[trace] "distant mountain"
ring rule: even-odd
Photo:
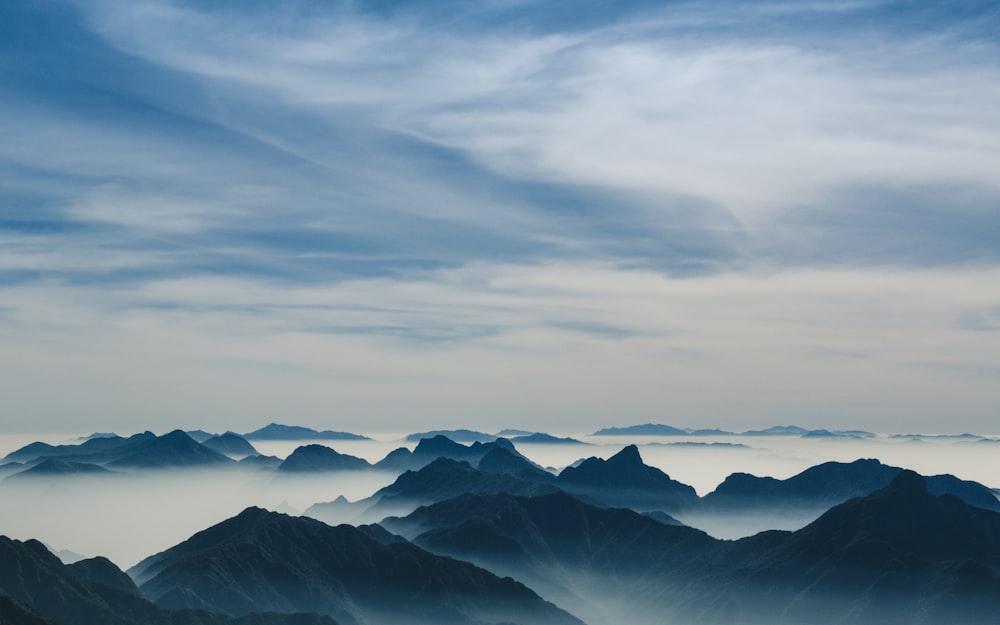
[[[123,455],[107,464],[110,468],[135,468],[139,469],[218,466],[234,463],[230,458],[198,443],[182,430],[175,430],[169,433],[122,448]]]
[[[198,429],[194,430],[189,430],[185,432],[193,439],[200,443],[202,443],[211,438],[218,436],[217,434],[212,433]]]
[[[362,458],[340,453],[331,448],[317,444],[311,444],[296,448],[276,469],[280,472],[310,472],[333,471],[351,471],[371,469],[372,465]]]
[[[223,434],[214,436],[201,441],[201,444],[208,448],[228,456],[240,458],[248,456],[254,456],[258,455],[257,450],[244,438],[232,432],[227,432]]]
[[[262,428],[245,434],[242,436],[249,441],[262,440],[371,440],[369,437],[351,433],[327,430],[319,431],[300,426],[292,426],[272,423]]]
[[[465,429],[457,429],[455,430],[438,430],[416,433],[412,433],[406,436],[405,440],[409,442],[416,442],[424,439],[428,439],[442,436],[456,442],[492,442],[499,437],[487,433]]]
[[[364,518],[380,518],[392,514],[405,514],[420,506],[452,498],[465,493],[510,493],[528,495],[548,493],[556,490],[555,486],[528,480],[514,475],[489,473],[475,469],[468,462],[439,458],[419,470],[404,472],[391,484],[379,490],[371,497],[355,504],[349,504],[340,500],[332,502],[315,504],[306,510],[305,515],[322,520],[339,521],[350,508],[354,508],[355,516],[364,512]]]
[[[883,464],[875,459],[861,459],[850,463],[828,462],[815,466],[785,480],[740,473],[731,474],[717,488],[702,499],[700,508],[733,511],[756,509],[807,508],[821,510],[855,497],[864,496],[887,486],[903,469]],[[987,487],[975,482],[961,480],[952,475],[939,475],[926,478],[931,494],[952,494],[975,506],[992,510],[1000,510],[1000,502]]]
[[[648,423],[641,425],[636,425],[624,427],[609,427],[594,432],[593,436],[686,436],[690,433],[686,430],[663,424],[658,424]]]
[[[67,461],[49,458],[25,470],[10,476],[5,479],[13,479],[31,477],[62,475],[91,474],[111,474],[110,470],[95,464]]]
[[[476,466],[487,453],[497,448],[503,448],[515,455],[523,457],[509,440],[501,438],[487,442],[475,442],[468,446],[457,442],[441,434],[421,439],[412,451],[404,447],[392,451],[382,460],[376,463],[375,467],[381,470],[403,471],[420,469],[438,458],[449,458],[454,460],[467,461]]]
[[[832,431],[824,429],[818,429],[816,430],[810,430],[800,435],[804,438],[870,438],[876,436],[873,433],[859,430],[844,430]]]
[[[75,439],[82,442],[98,438],[116,438],[120,437],[115,433],[111,432],[95,432],[89,435],[79,437]]]
[[[125,438],[116,436],[93,438],[76,445],[52,445],[42,442],[35,442],[25,446],[7,455],[4,459],[21,462],[28,462],[43,458],[63,458],[67,457],[88,458],[84,461],[99,463],[115,457],[115,450],[154,439],[155,435],[148,431]]]
[[[512,443],[519,444],[565,444],[592,445],[588,443],[572,438],[566,437],[558,437],[543,433],[533,433],[526,435],[516,436],[510,439]]]
[[[554,481],[557,477],[518,453],[506,448],[498,446],[486,453],[479,461],[477,467],[479,471],[498,474],[509,474],[520,476],[529,481],[537,482]]]
[[[577,466],[565,468],[559,475],[555,483],[561,488],[571,493],[584,495],[612,506],[628,507],[639,511],[660,510],[669,512],[687,509],[698,504],[698,497],[693,487],[672,479],[660,469],[644,464],[636,445],[628,445],[619,452],[606,460],[594,457],[585,460]]]
[[[199,610],[170,611],[157,606],[141,597],[129,577],[108,560],[101,558],[86,560],[66,566],[38,541],[30,540],[23,542],[0,536],[0,624],[9,625],[336,625],[335,621],[327,617],[312,615],[255,614],[245,619],[236,619],[217,613]]]
[[[533,434],[533,432],[524,430],[516,429],[504,429],[498,432],[494,435],[498,438],[508,438],[518,436],[523,436]]]
[[[761,430],[749,430],[742,432],[742,435],[749,436],[800,436],[809,431],[799,426],[789,425],[783,426],[774,426]]]
[[[282,459],[274,456],[258,455],[244,457],[237,462],[240,467],[245,467],[263,469],[276,469],[283,461]]]
[[[516,622],[525,625],[581,625],[577,619],[541,599],[528,588],[512,580],[500,578],[469,563],[433,555],[410,543],[385,541],[387,534],[344,525],[333,527],[309,518],[288,516],[251,507],[239,515],[196,534],[188,540],[137,565],[129,572],[140,584],[141,593],[163,607],[212,609],[234,615],[264,610],[286,612],[301,610],[331,615],[345,625],[374,622],[412,625]]]

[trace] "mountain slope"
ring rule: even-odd
[[[140,563],[130,573],[139,581],[142,593],[164,607],[207,607],[234,615],[263,610],[302,610],[334,615],[343,622],[440,623],[506,622],[579,625],[579,621],[542,600],[529,589],[509,579],[501,579],[470,564],[431,554],[410,543],[387,544],[352,526],[333,527],[308,518],[292,517],[251,507],[239,515],[199,533],[187,541]]]

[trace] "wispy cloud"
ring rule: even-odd
[[[924,418],[975,386],[959,372],[991,366],[983,331],[992,330],[1000,213],[1000,78],[995,11],[982,4],[913,7],[892,2],[740,3],[561,2],[407,3],[374,9],[361,3],[224,3],[98,0],[0,7],[0,43],[12,52],[0,70],[0,281],[4,308],[0,366],[9,374],[3,390],[20,411],[52,419],[80,404],[123,420],[154,396],[164,413],[237,415],[279,411],[283,401],[317,419],[328,401],[353,414],[467,415],[527,411],[557,419],[621,414],[624,396],[637,418],[655,418],[665,406],[756,425],[775,413],[791,419],[809,403],[837,404],[848,393],[888,420],[912,411]],[[965,410],[971,420],[982,418],[996,391],[977,390]],[[38,401],[38,382],[49,374],[68,399]],[[937,383],[919,362],[944,363]]]

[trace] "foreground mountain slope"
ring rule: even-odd
[[[522,499],[505,495],[469,495],[417,510],[405,519],[385,519],[386,526],[435,551],[466,558],[492,570],[537,584],[543,595],[559,599],[593,625],[619,623],[809,624],[955,623],[982,625],[994,622],[1000,607],[1000,514],[972,506],[953,496],[927,493],[926,479],[904,470],[884,490],[838,505],[798,532],[769,531],[738,541],[719,541],[690,528],[669,527],[627,510],[599,509],[561,494]]]
[[[126,575],[106,559],[98,558],[66,566],[39,542],[34,540],[18,541],[0,535],[0,622],[15,625],[161,625],[337,625],[330,617],[314,615],[253,614],[243,621],[217,613],[193,610],[175,611],[165,610],[142,598]]]
[[[333,527],[309,518],[292,517],[251,507],[239,515],[199,533],[187,541],[140,563],[129,572],[139,581],[142,594],[166,608],[196,607],[217,610],[236,616],[253,611],[306,611],[332,615],[343,623],[461,624],[514,622],[524,624],[579,625],[579,621],[538,597],[534,592],[513,580],[500,578],[473,565],[429,553],[410,543],[391,543],[373,538],[369,532],[347,525]]]

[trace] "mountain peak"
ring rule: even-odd
[[[617,466],[636,465],[642,465],[643,462],[637,446],[634,444],[630,444],[613,456],[609,458],[607,462]]]
[[[911,470],[903,470],[890,482],[890,487],[898,491],[910,494],[928,494],[927,486],[925,478]]]

